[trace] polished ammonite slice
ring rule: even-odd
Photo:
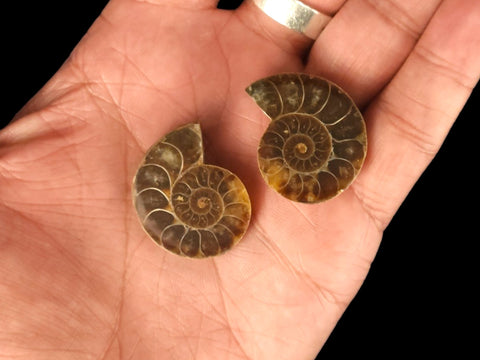
[[[261,139],[258,151],[258,164],[263,177],[270,186],[286,198],[297,202],[314,203],[333,198],[347,188],[357,176],[364,162],[367,148],[367,139],[364,119],[353,101],[340,87],[325,79],[304,74],[288,73],[264,78],[253,83],[246,90],[271,120],[270,124]]]
[[[166,249],[176,254],[194,258],[201,258],[221,254],[235,245],[242,237],[247,229],[251,214],[251,205],[247,190],[239,178],[227,169],[203,163],[203,148],[200,124],[194,123],[182,127],[168,134],[148,150],[135,176],[133,184],[133,194],[135,207],[144,229],[154,241]]]

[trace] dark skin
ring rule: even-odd
[[[112,0],[65,64],[0,134],[0,345],[2,356],[19,359],[313,359],[366,277],[386,227],[410,189],[436,153],[480,75],[480,4],[477,0],[383,1],[310,0],[311,7],[337,14],[315,42],[278,25],[249,3],[232,12],[217,10],[213,0],[161,1]],[[364,168],[352,186],[340,196],[321,205],[292,204],[266,186],[256,166],[256,147],[269,120],[245,93],[244,88],[261,77],[290,70],[325,76],[346,89],[364,112],[370,143]],[[201,124],[207,141],[207,159],[234,172],[243,180],[252,198],[253,216],[248,233],[234,249],[221,256],[198,261],[177,257],[156,246],[142,231],[131,203],[130,184],[141,158],[151,144],[176,127],[197,119]]]

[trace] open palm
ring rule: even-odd
[[[409,1],[310,0],[310,5],[327,13],[339,11],[315,43],[273,22],[248,1],[235,11],[216,10],[216,0],[151,1],[112,0],[64,65],[0,135],[0,344],[2,356],[30,359],[313,359],[364,280],[378,248],[383,230],[414,183],[435,154],[475,84],[480,72],[480,39],[476,27],[480,20],[479,1]],[[364,168],[354,184],[340,196],[323,204],[310,205],[291,203],[266,186],[257,168],[256,149],[269,120],[243,91],[253,80],[288,70],[322,75],[344,87],[364,111],[369,138],[369,150]],[[206,159],[237,174],[244,182],[252,199],[253,215],[249,230],[236,248],[218,257],[201,260],[186,259],[161,250],[143,232],[132,205],[130,186],[137,167],[148,146],[179,125],[199,120],[206,139]]]

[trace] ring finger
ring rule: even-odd
[[[252,29],[251,30],[265,38],[266,41],[272,42],[285,51],[296,54],[300,56],[304,55],[311,46],[318,32],[326,26],[331,16],[337,12],[346,0],[310,0],[302,2],[295,0],[245,0],[240,7],[236,10],[236,14],[242,22]],[[312,32],[305,29],[297,29],[303,26],[303,20],[310,25],[314,24],[315,29]],[[310,17],[314,12],[318,12],[310,19]],[[289,25],[283,25],[282,23],[289,22]]]

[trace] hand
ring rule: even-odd
[[[428,1],[417,7],[414,1],[346,2],[315,43],[276,24],[248,2],[232,13],[214,9],[217,1],[152,1],[113,0],[53,79],[23,108],[13,123],[0,132],[0,345],[3,356],[31,359],[99,358],[118,359],[313,359],[364,280],[378,247],[384,229],[408,192],[437,151],[480,75],[480,40],[476,30],[480,13],[479,1]],[[265,186],[256,166],[256,147],[269,121],[244,92],[246,85],[261,77],[288,70],[321,75],[343,86],[363,109],[368,128],[369,152],[362,172],[352,186],[339,197],[319,205],[294,204]],[[130,185],[137,166],[148,146],[178,125],[199,119],[207,142],[207,159],[236,173],[245,182],[253,203],[253,218],[246,236],[232,251],[215,258],[198,261],[181,258],[159,248],[143,233],[132,206]],[[322,11],[336,13],[344,1],[310,0],[310,5]]]

